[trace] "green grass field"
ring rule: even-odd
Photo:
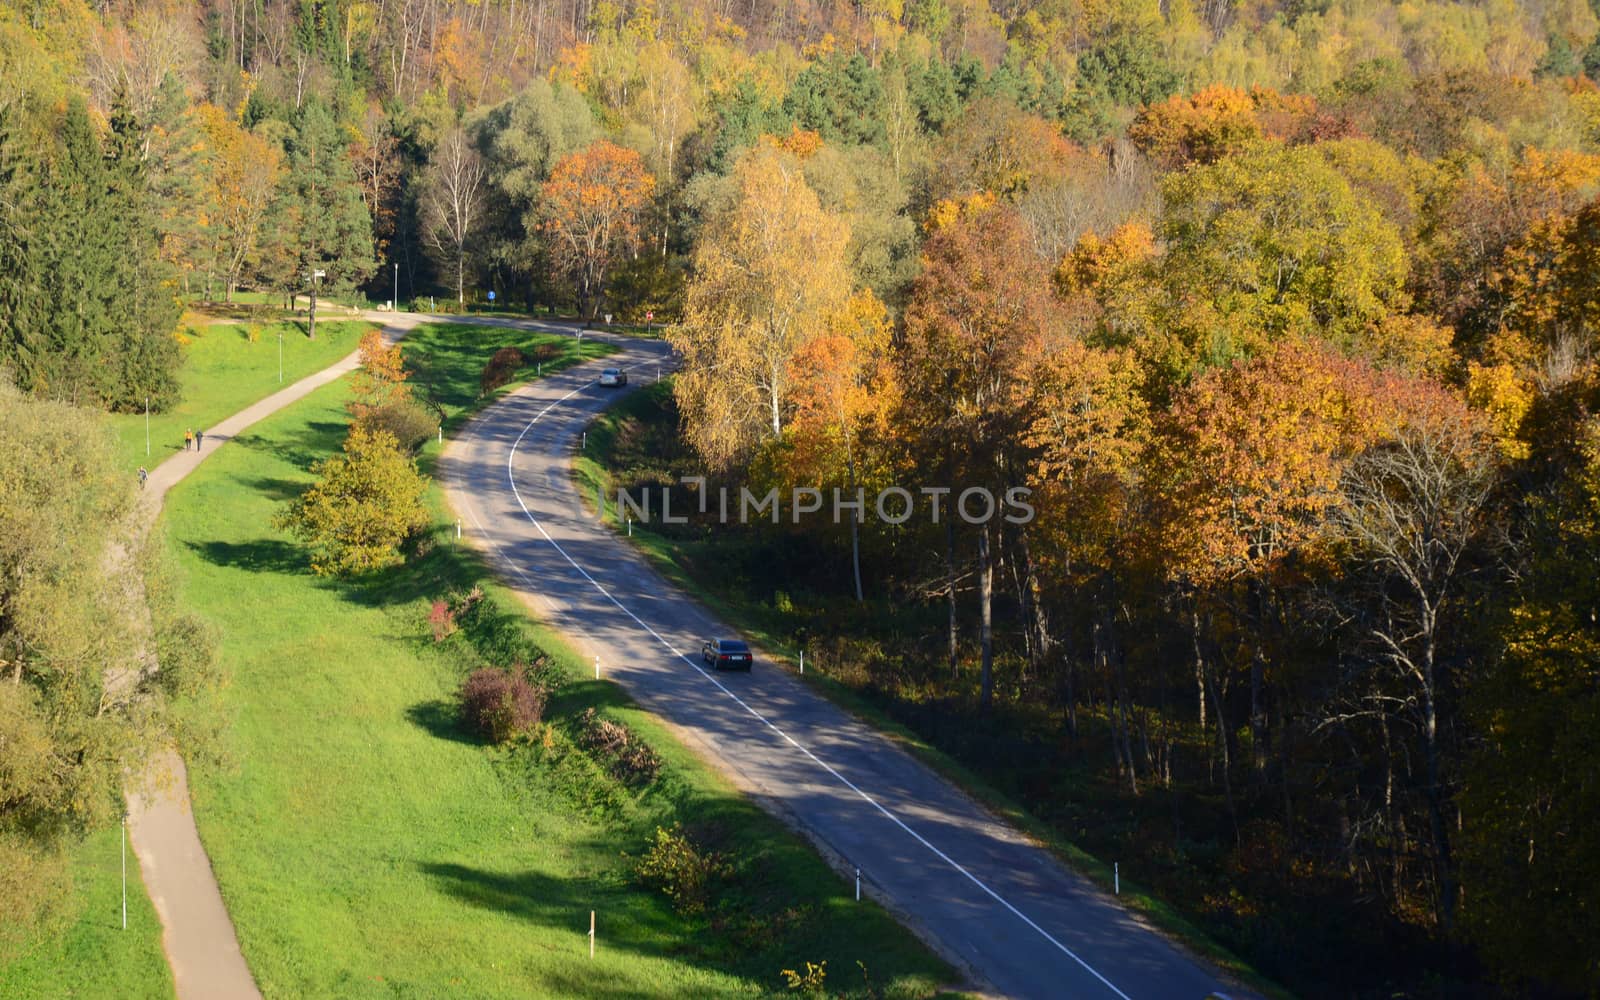
[[[448,515],[439,507],[427,554],[365,585],[314,579],[299,548],[269,525],[273,512],[308,479],[308,465],[337,448],[345,427],[342,383],[321,390],[223,448],[169,495],[165,518],[190,605],[215,625],[233,681],[225,697],[231,724],[223,753],[232,767],[197,767],[190,778],[200,829],[252,970],[267,997],[744,996],[783,992],[779,970],[828,959],[830,990],[862,989],[858,959],[888,996],[927,996],[952,974],[878,908],[852,902],[846,886],[798,839],[730,789],[609,683],[591,683],[553,635],[528,622],[474,554],[452,544]],[[452,694],[464,674],[506,645],[545,648],[570,679],[551,702],[545,739],[510,749],[489,748],[464,735],[454,720]],[[680,918],[660,897],[634,884],[624,852],[639,853],[650,830],[680,819],[727,852],[737,871],[719,920]],[[477,368],[496,345],[540,339],[519,333],[441,326],[417,331],[406,347],[456,418],[475,402]],[[566,736],[570,718],[592,705],[640,731],[666,759],[661,778],[640,792],[618,784]],[[426,618],[432,600],[479,584],[501,610],[487,629],[434,643]],[[586,939],[590,910],[598,914],[598,952],[591,962]]]
[[[127,855],[127,929],[121,923],[122,899],[120,829],[115,827],[94,833],[72,849],[69,862],[74,884],[66,901],[65,926],[58,932],[47,935],[19,958],[0,968],[0,996],[13,1000],[59,1000],[63,998],[122,998],[140,1000],[173,997],[175,988],[161,946],[161,928],[141,880],[139,867],[130,844]]]
[[[182,449],[185,429],[207,430],[214,424],[303,377],[327,367],[354,350],[361,335],[373,325],[363,322],[319,322],[317,340],[308,340],[303,325],[295,322],[259,324],[257,341],[249,340],[249,324],[193,327],[186,334],[191,341],[181,348],[184,356],[180,376],[180,403],[166,411],[149,416],[149,452],[147,456],[145,414],[115,414],[108,417],[118,436],[120,458],[129,473],[141,466],[152,468]],[[279,337],[282,333],[282,383],[279,379]]]

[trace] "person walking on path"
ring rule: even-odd
[[[195,448],[196,452],[199,452],[203,443],[204,431],[203,430],[197,430],[195,434]]]
[[[190,451],[194,441],[194,434],[191,430],[186,429],[184,437],[184,451]]]
[[[148,472],[146,468],[142,466],[137,469],[137,474],[141,490],[145,488],[148,480]]]

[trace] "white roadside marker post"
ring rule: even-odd
[[[126,931],[127,925],[126,844],[126,815],[121,819],[121,859],[122,881],[122,929]]]
[[[1114,894],[1120,895],[1120,867],[1119,863],[1114,862]]]
[[[462,538],[462,522],[458,517],[456,524],[456,534],[455,536],[458,540]]]
[[[595,655],[595,679],[600,681],[600,659],[599,655]]]
[[[804,649],[802,648],[799,654],[799,672],[802,676],[804,673],[804,666],[805,662],[804,657]]]
[[[855,870],[855,900],[859,903],[861,890],[860,885],[860,870],[858,866]]]
[[[589,941],[589,957],[593,960],[595,952],[595,911],[591,911],[590,929],[588,933]]]

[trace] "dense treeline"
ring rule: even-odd
[[[1593,354],[1600,177],[1600,21],[1585,2],[1228,3],[930,0],[830,3],[352,0],[195,3],[3,0],[0,14],[0,362],[22,388],[61,399],[124,407],[170,399],[179,301],[251,291],[474,299],[668,321],[688,363],[676,392],[695,460],[722,480],[876,491],[887,484],[1032,487],[1039,515],[1031,524],[799,525],[739,537],[786,586],[938,618],[940,627],[882,636],[863,682],[928,730],[981,733],[970,754],[1042,762],[1024,792],[1047,813],[1067,771],[1105,775],[1128,819],[1118,840],[1195,874],[1182,901],[1268,969],[1312,990],[1415,986],[1457,962],[1461,977],[1586,993],[1595,990],[1595,754],[1594,559],[1600,522]]]

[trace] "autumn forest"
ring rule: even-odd
[[[716,525],[701,517],[667,537],[733,567],[742,595],[864,702],[995,783],[1066,841],[1137,866],[1152,892],[1260,972],[1302,996],[1579,996],[1600,992],[1600,579],[1600,18],[1590,0],[782,0],[0,0],[0,368],[24,392],[118,412],[173,404],[184,304],[305,301],[602,319],[665,335],[682,359],[630,483],[863,490],[934,484],[1032,489],[1033,521]]]

